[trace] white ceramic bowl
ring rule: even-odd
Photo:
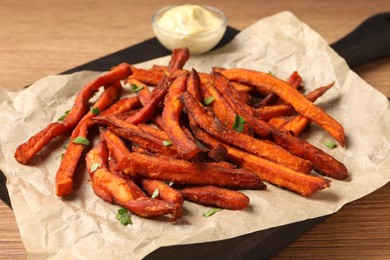
[[[169,31],[163,28],[158,24],[158,20],[165,12],[174,7],[176,7],[176,5],[172,6],[169,6],[161,9],[155,13],[152,18],[152,26],[156,37],[163,46],[168,49],[172,50],[176,48],[180,48],[187,47],[191,54],[198,55],[206,52],[210,50],[216,46],[222,38],[226,30],[227,26],[227,20],[223,12],[215,8],[208,6],[202,5],[202,7],[208,10],[215,16],[221,20],[221,25],[217,27],[210,30],[193,34],[186,34]]]

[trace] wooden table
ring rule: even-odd
[[[120,1],[85,1],[75,0],[61,1],[57,0],[13,1],[2,0],[0,11],[0,87],[12,90],[17,90],[49,74],[55,74],[152,37],[153,33],[150,26],[150,17],[159,8],[178,1],[142,0]],[[275,259],[291,258],[296,259],[328,258],[335,259],[390,259],[390,183],[382,188],[359,200],[349,204],[302,236],[278,254]],[[229,25],[237,29],[241,30],[262,18],[284,10],[290,11],[317,31],[331,44],[349,32],[365,19],[379,12],[390,11],[390,0],[362,1],[316,1],[302,0],[296,1],[230,0],[200,1],[196,3],[212,5],[223,10],[229,19]],[[12,210],[0,200],[0,259],[26,259],[26,253],[21,240]],[[390,59],[386,58],[360,67],[355,70],[365,81],[390,98]]]

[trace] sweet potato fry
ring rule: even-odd
[[[298,171],[305,172],[310,172],[312,168],[310,162],[294,156],[280,147],[268,141],[259,140],[244,134],[235,131],[235,130],[228,128],[215,117],[213,117],[205,111],[201,104],[194,99],[190,93],[186,92],[181,95],[181,100],[187,110],[188,115],[200,126],[216,138],[228,144],[234,145],[249,152],[272,161],[279,163]]]
[[[192,69],[190,74],[187,80],[187,88],[186,90],[192,94],[200,103],[202,98],[201,95],[200,90],[201,80],[198,73],[195,69]]]
[[[129,122],[136,125],[145,122],[151,118],[155,112],[159,103],[163,100],[167,92],[169,87],[173,80],[173,78],[168,75],[163,75],[163,76],[151,93],[142,109],[125,120]],[[188,59],[189,55],[188,49],[184,48],[182,49],[175,49],[172,53],[168,68],[168,74],[174,73],[176,70],[180,70]]]
[[[259,107],[255,109],[256,115],[256,117],[262,120],[268,121],[269,120],[276,117],[293,115],[293,114],[297,112],[295,110],[291,105],[287,104],[276,104],[278,105],[274,105]]]
[[[298,89],[300,86],[302,82],[302,78],[301,77],[298,73],[297,71],[294,71],[287,80],[287,83],[293,88]],[[258,105],[257,103],[257,107],[263,107],[267,105],[271,105],[276,103],[279,99],[279,98],[276,94],[272,93],[262,99],[262,100]]]
[[[108,170],[107,165],[108,152],[104,142],[100,142],[97,146],[88,153],[86,158],[87,168],[91,178],[92,186],[96,195],[97,195],[109,203],[115,203],[124,207],[134,214],[147,218],[161,216],[168,214],[172,215],[171,220],[175,220],[178,216],[177,212],[178,206],[172,203],[160,200],[157,200],[146,197],[135,198],[133,194],[132,188],[135,184],[131,181],[115,175]],[[93,165],[98,165],[96,170]],[[139,195],[138,190],[135,194]]]
[[[167,95],[164,102],[164,108],[162,114],[164,129],[169,136],[175,147],[178,152],[183,159],[187,160],[191,160],[195,158],[201,151],[193,140],[192,140],[185,134],[180,125],[180,119],[183,107],[178,98],[186,90],[187,76],[182,76],[175,79],[171,85]]]
[[[238,210],[243,209],[247,207],[249,203],[249,199],[247,196],[240,192],[222,188],[211,186],[203,186],[201,187],[188,187],[181,189],[181,193],[182,193],[185,199],[199,204],[233,210]]]
[[[288,122],[278,129],[292,133],[296,136],[300,135],[306,128],[310,123],[311,122],[308,118],[301,115],[297,115]],[[326,86],[315,89],[314,91],[310,93],[306,96],[310,101],[314,102],[317,98],[321,96],[330,88],[334,85],[334,81],[332,83]]]
[[[275,130],[271,132],[274,140],[274,141],[281,146],[287,148],[293,155],[299,156],[312,162],[314,170],[321,174],[340,180],[348,178],[348,171],[344,164],[338,161],[330,155],[318,148],[305,141],[286,132]]]
[[[214,77],[210,75],[205,76],[204,73],[201,77],[201,83],[200,87],[201,91],[200,90],[203,100],[199,102],[203,102],[208,100],[206,99],[212,98],[212,102],[207,105],[211,107],[214,113],[220,121],[226,123],[224,124],[230,127],[233,127],[237,116],[235,112],[230,105],[223,96],[217,88],[216,90],[215,84]],[[253,130],[251,126],[247,124],[245,124],[242,132],[247,134],[253,137]]]
[[[209,157],[213,159],[213,160],[218,162],[225,161],[226,157],[228,152],[225,146],[221,144],[219,145],[213,146],[209,153],[208,154]]]
[[[147,85],[152,86],[156,86],[160,81],[164,75],[164,73],[159,71],[153,70],[147,70],[139,68],[135,68],[137,67],[131,65],[132,74],[129,77],[129,79],[134,79]]]
[[[224,167],[219,167],[212,164],[201,162],[193,162],[177,159],[169,159],[167,156],[161,157],[140,153],[130,153],[128,156],[124,157],[122,161],[118,162],[123,171],[123,173],[132,176],[141,176],[145,178],[162,180],[165,181],[172,181],[176,184],[205,185],[212,185],[234,189],[262,189],[265,187],[258,176],[242,169],[232,169]]]
[[[176,70],[181,70],[184,66],[185,64],[188,60],[190,56],[190,54],[188,48],[177,48],[173,50],[171,55],[171,59],[168,66],[168,72],[171,73],[175,71]]]
[[[245,84],[238,82],[232,82],[232,88],[233,86],[235,90],[239,92],[245,93],[249,93],[254,91],[255,89],[254,87],[247,84]],[[260,93],[262,93],[261,90]]]
[[[242,82],[261,87],[265,87],[277,95],[286,102],[293,106],[296,111],[315,122],[325,130],[343,146],[346,145],[344,130],[341,124],[331,117],[320,108],[309,101],[300,93],[296,90],[292,88],[285,82],[265,73],[243,69],[232,69],[228,70],[225,70],[221,72],[229,80]]]
[[[265,122],[254,117],[254,110],[247,104],[242,100],[239,94],[230,84],[223,75],[219,73],[215,73],[215,86],[220,92],[231,107],[235,112],[237,114],[243,117],[248,124],[252,126],[255,132],[260,136],[267,139],[270,135],[271,127]]]
[[[27,164],[32,158],[38,152],[49,142],[55,137],[60,136],[73,129],[81,119],[86,112],[88,103],[89,100],[98,89],[102,86],[108,87],[118,80],[124,79],[131,74],[131,70],[128,64],[123,63],[114,68],[109,72],[89,83],[80,91],[76,98],[73,106],[69,113],[65,118],[63,122],[57,122],[51,123],[44,129],[33,136],[26,142],[18,146],[14,156],[19,163],[23,164]]]
[[[276,105],[268,106],[257,108],[256,111],[256,116],[264,120],[268,120],[275,117],[280,116],[284,116],[291,115],[297,112],[295,110],[291,105],[287,104],[280,104]],[[320,87],[314,90],[306,95],[305,96],[309,101],[314,102],[320,97],[330,88],[334,85],[334,82],[331,83],[325,86]]]
[[[128,97],[130,98],[125,98],[121,99],[105,110],[100,113],[99,116],[115,116],[128,111],[139,108],[141,105],[139,97]]]
[[[155,197],[158,199],[182,206],[183,204],[183,195],[177,190],[168,185],[166,182],[158,180],[143,179],[141,182],[142,184],[143,189],[147,192],[149,196],[152,196],[154,192],[158,191],[158,195]]]
[[[278,127],[281,131],[288,132],[296,136],[298,136],[307,128],[311,121],[308,118],[301,115],[297,115],[284,124],[282,126]]]
[[[118,163],[123,160],[124,157],[128,156],[130,152],[122,139],[114,133],[112,131],[104,129],[100,129],[100,139],[105,142],[110,154],[110,158],[116,162],[116,166],[115,167],[116,171],[120,171],[120,169]]]
[[[172,188],[164,182],[145,179],[141,181],[141,183],[144,189],[148,192],[150,197],[156,188],[159,192],[159,198],[165,201],[170,202],[178,206],[175,212],[175,219],[182,217],[182,211],[181,207],[183,203],[183,198],[180,192]],[[111,158],[110,162],[114,162],[115,166],[113,167],[118,176],[123,176],[122,169],[118,166],[118,162],[122,161],[124,157],[128,156],[130,153],[123,141],[117,136],[109,130],[107,131],[101,130],[101,139],[105,141],[110,152]],[[138,197],[142,197],[142,191],[135,189],[139,186],[132,187],[133,193],[137,193]]]
[[[155,112],[157,108],[159,103],[162,101],[166,94],[172,81],[172,79],[167,76],[164,75],[163,77],[151,93],[148,98],[145,105],[136,113],[126,119],[126,121],[133,124],[137,124],[144,123],[150,119],[151,119]]]
[[[228,103],[223,97],[221,93],[216,89],[214,85],[214,81],[211,76],[206,77],[208,78],[202,77],[201,87],[204,101],[208,98],[213,98],[212,102],[208,104],[212,109],[221,122],[223,122],[230,127],[232,127],[234,123],[236,115],[234,111]]]
[[[140,129],[148,134],[149,134],[164,141],[165,140],[170,140],[170,138],[166,132],[155,126],[148,124],[139,124],[138,126]]]
[[[96,115],[90,110],[82,119],[78,124],[72,133],[71,137],[71,141],[68,145],[60,164],[59,168],[56,174],[55,183],[55,192],[57,196],[65,196],[71,194],[73,189],[73,178],[79,161],[86,145],[72,142],[75,138],[80,137],[87,138],[89,128],[93,126],[94,122],[89,120]],[[93,108],[103,111],[117,99],[119,92],[121,88],[119,84],[115,84],[104,91],[98,101],[94,104]]]
[[[275,128],[280,129],[291,120],[292,120],[294,116],[279,116],[271,118],[268,122],[271,126]]]
[[[141,101],[142,105],[145,105],[150,94],[149,88],[143,83],[135,79],[133,79],[129,78],[128,80],[127,78],[127,82],[131,87],[134,92],[134,89],[139,89],[140,87],[140,90],[135,91],[140,99],[140,103]]]
[[[320,177],[314,176],[299,172],[293,170],[280,164],[269,161],[262,158],[238,149],[222,143],[217,140],[205,131],[196,126],[193,126],[193,130],[196,137],[201,141],[211,147],[216,147],[222,144],[227,150],[227,159],[241,167],[250,171],[258,175],[262,180],[297,193],[303,196],[309,196],[316,192],[329,186],[330,181]]]
[[[164,145],[164,140],[163,140],[144,131],[137,126],[122,120],[118,119],[114,117],[95,117],[93,120],[98,123],[109,126],[111,131],[125,139],[130,141],[140,146],[145,149],[154,153],[161,153],[170,156],[174,157],[178,157],[178,154],[176,150],[173,146],[168,146]]]

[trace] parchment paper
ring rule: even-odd
[[[109,204],[94,195],[83,165],[78,173],[79,184],[75,189],[75,195],[65,200],[54,196],[54,177],[58,168],[66,138],[57,138],[35,158],[30,166],[22,166],[12,157],[16,147],[57,118],[72,105],[76,93],[88,82],[101,74],[94,72],[81,72],[70,75],[50,76],[40,80],[28,88],[19,92],[0,92],[0,116],[2,130],[0,134],[0,167],[7,177],[7,184],[19,229],[30,259],[48,258],[53,259],[115,259],[139,259],[161,246],[225,239],[259,230],[334,213],[347,203],[370,193],[387,183],[390,178],[390,107],[386,98],[366,83],[347,67],[346,63],[328,46],[323,38],[287,11],[261,20],[240,33],[230,44],[210,54],[191,58],[186,67],[208,72],[212,66],[239,67],[268,71],[281,78],[286,78],[296,69],[303,77],[307,91],[336,80],[336,85],[316,103],[344,125],[349,146],[331,150],[323,145],[324,141],[332,139],[327,133],[314,125],[304,137],[318,147],[325,150],[344,163],[348,167],[351,177],[348,181],[332,181],[331,187],[307,199],[268,184],[268,191],[245,191],[251,200],[249,209],[238,211],[223,210],[206,219],[202,215],[208,208],[185,201],[183,219],[176,223],[171,223],[165,220],[150,220],[132,216],[133,225],[124,227],[114,217],[119,206]],[[146,68],[153,64],[166,65],[170,57],[166,57],[139,65]]]

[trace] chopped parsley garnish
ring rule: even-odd
[[[238,132],[242,132],[244,129],[244,124],[246,123],[244,118],[242,116],[238,115],[236,115],[233,125],[233,129]]]
[[[159,193],[159,189],[157,188],[156,188],[151,196],[152,199],[156,198],[157,196],[158,198]]]
[[[126,208],[119,208],[115,217],[116,219],[120,221],[121,224],[125,226],[129,224],[132,224],[131,217],[131,216]]]
[[[331,141],[326,141],[324,142],[325,146],[326,146],[331,149],[332,149],[336,147],[336,143],[335,143]]]
[[[102,164],[97,163],[93,163],[95,164],[92,164],[90,171],[93,172],[97,170],[101,165]]]
[[[97,107],[91,107],[91,109],[90,109],[92,114],[95,115],[97,115],[101,112],[99,108]]]
[[[70,110],[66,110],[68,111],[65,111],[63,115],[59,118],[58,117],[58,121],[63,121],[65,118],[70,112]]]
[[[77,137],[71,141],[76,144],[81,144],[87,146],[90,144],[89,140],[87,138],[80,136]]]
[[[171,140],[164,140],[163,143],[164,146],[171,146],[173,144]]]
[[[145,87],[141,86],[138,86],[134,84],[132,84],[131,87],[134,92],[137,92],[143,89]]]
[[[208,97],[203,100],[204,105],[206,105],[206,106],[213,102],[214,101],[214,97]]]
[[[212,208],[210,209],[203,214],[204,217],[207,218],[213,215],[219,211],[223,210],[221,209],[223,208]]]

